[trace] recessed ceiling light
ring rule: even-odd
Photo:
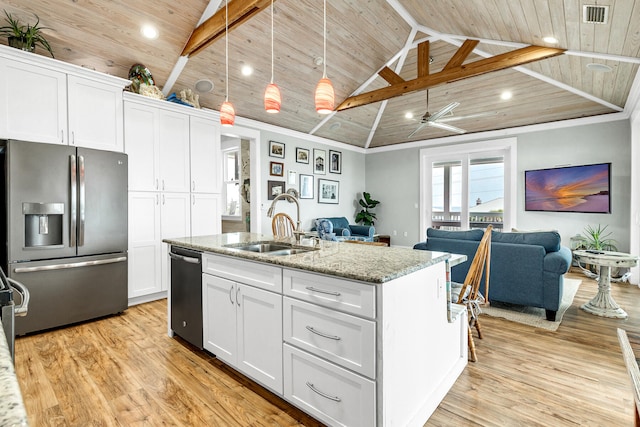
[[[508,91],[503,91],[500,96],[501,99],[504,100],[508,100],[512,98],[512,92]]]
[[[157,29],[153,26],[148,24],[146,24],[142,26],[141,31],[142,35],[146,38],[151,39],[157,39],[159,34]]]
[[[339,122],[337,122],[330,125],[330,130],[336,130],[340,128],[341,127],[341,123]]]
[[[592,71],[599,72],[611,72],[613,68],[609,66],[604,64],[596,63],[587,63],[586,68]]]
[[[408,119],[412,119],[414,117],[412,112],[408,112],[406,113],[405,114],[405,118]]]
[[[543,40],[544,42],[550,44],[554,44],[558,43],[558,39],[552,36],[546,36],[548,37],[544,37]]]
[[[243,76],[248,76],[252,75],[253,71],[253,69],[251,66],[247,65],[243,65],[241,69],[241,72]]]

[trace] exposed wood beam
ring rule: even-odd
[[[454,68],[459,67],[463,64],[464,60],[471,54],[480,41],[477,40],[465,40],[463,44],[459,48],[449,61],[444,68],[445,70]]]
[[[405,80],[395,72],[392,70],[387,66],[383,67],[378,74],[385,80],[390,84],[396,84],[404,82]]]
[[[417,48],[417,77],[424,77],[429,75],[429,64],[430,60],[429,55],[429,50],[430,46],[428,40],[419,44]]]
[[[199,26],[193,31],[180,56],[192,56],[198,53],[225,35],[225,8],[222,7],[211,17]],[[228,29],[230,30],[246,21],[258,13],[271,5],[271,0],[230,0],[227,6],[228,10]]]
[[[562,54],[566,50],[562,49],[545,47],[532,45],[524,48],[482,59],[450,69],[444,69],[440,72],[400,83],[393,84],[387,87],[350,97],[341,103],[336,110],[340,111],[373,103],[421,90],[427,89],[471,77],[489,73],[495,71],[506,69]]]

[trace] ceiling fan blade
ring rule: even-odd
[[[466,133],[466,131],[460,128],[450,125],[443,123],[430,121],[430,122],[425,123],[430,126],[435,127],[452,132],[460,134],[462,134]]]
[[[428,123],[429,122],[423,122],[410,134],[406,137],[408,138],[412,137],[414,135],[425,127]]]
[[[461,104],[458,102],[453,102],[443,108],[429,117],[429,121],[432,122],[447,114]]]
[[[485,117],[493,116],[498,114],[498,112],[496,111],[491,111],[489,112],[484,112],[472,114],[461,116],[453,116],[441,118],[437,121],[441,123],[456,121],[465,119],[469,119]]]

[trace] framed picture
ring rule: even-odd
[[[300,199],[314,199],[314,177],[311,175],[300,174],[300,190],[299,195],[300,193]]]
[[[299,163],[309,164],[309,150],[307,149],[296,147],[296,162]]]
[[[273,200],[279,195],[285,193],[285,182],[283,181],[270,181],[269,179],[268,184],[268,200]]]
[[[318,179],[319,190],[318,191],[318,203],[339,204],[339,182],[331,180],[323,179]]]
[[[285,158],[285,144],[283,143],[278,142],[274,141],[269,141],[269,156],[274,157],[281,158]]]
[[[283,172],[284,164],[279,162],[270,162],[270,175],[275,176],[283,176]]]
[[[314,149],[313,150],[314,173],[315,174],[326,174],[326,150]]]
[[[338,151],[329,150],[329,172],[334,173],[341,174],[342,166],[342,153]]]

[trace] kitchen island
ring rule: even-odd
[[[5,334],[1,324],[0,325],[0,426],[4,427],[15,426],[28,426],[28,421],[24,404],[15,372],[13,362]]]
[[[170,239],[163,240],[170,245],[202,252],[202,300],[204,348],[229,365],[328,425],[367,426],[423,426],[467,364],[467,311],[456,305],[453,314],[447,310],[446,283],[449,254],[445,253],[320,241],[319,247],[298,248],[293,241],[273,240],[272,236],[249,233],[229,233],[221,235]],[[301,251],[254,252],[264,242],[289,244]]]

